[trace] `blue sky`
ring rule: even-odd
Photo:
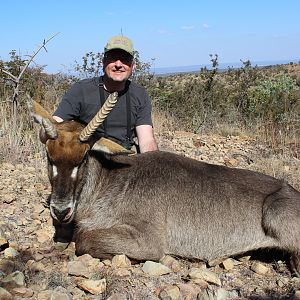
[[[300,20],[299,16],[300,4],[299,0],[196,0],[131,0],[126,1],[122,0],[103,1],[91,0],[80,1],[72,0],[55,0],[47,1],[21,0],[7,1],[1,0],[0,59],[7,60],[9,51],[15,49],[22,55],[31,54],[46,39],[58,32],[60,34],[47,44],[47,52],[39,52],[36,63],[48,66],[44,69],[49,73],[70,70],[75,60],[80,61],[82,56],[88,51],[101,52],[109,37],[121,34],[128,36],[133,40],[135,47],[144,63],[155,59],[155,67],[171,67],[208,64],[210,59],[209,54],[219,54],[219,63],[231,63],[249,59],[251,61],[300,60]]]

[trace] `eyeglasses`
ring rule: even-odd
[[[133,57],[125,52],[117,51],[110,51],[105,54],[104,58],[108,63],[112,63],[117,61],[119,60],[124,64],[128,65],[129,66],[131,65],[133,61]]]

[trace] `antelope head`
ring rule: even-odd
[[[110,95],[104,104],[101,109],[86,127],[79,123],[74,121],[68,121],[60,123],[56,122],[48,112],[39,104],[30,98],[28,102],[28,107],[35,122],[41,125],[40,136],[40,140],[46,147],[48,162],[48,173],[52,189],[50,200],[50,210],[52,217],[61,223],[68,223],[72,221],[74,217],[77,205],[76,195],[75,191],[80,187],[83,176],[83,170],[86,164],[87,153],[92,150],[102,152],[110,155],[125,154],[133,153],[118,144],[105,138],[100,138],[97,142],[92,141],[92,135],[103,121],[115,104],[117,100],[117,92]]]

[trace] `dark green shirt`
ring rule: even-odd
[[[127,127],[126,93],[129,93],[131,115],[131,140],[135,135],[135,127],[141,125],[152,125],[151,112],[151,102],[149,97],[145,88],[131,81],[128,81],[127,88],[119,94],[118,100],[115,106],[109,114],[106,120],[106,136],[123,145],[126,145]],[[84,124],[88,124],[101,107],[101,103],[99,85],[99,77],[89,79],[85,79],[73,84],[63,97],[58,107],[54,113],[54,115],[66,120],[75,120]],[[101,135],[105,135],[102,124],[96,131]],[[109,96],[108,92],[104,91],[105,99]]]

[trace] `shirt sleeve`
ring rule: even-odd
[[[80,104],[80,99],[82,99],[82,94],[81,90],[80,85],[79,83],[74,83],[71,87],[64,95],[62,99],[57,108],[53,114],[55,116],[57,116],[63,119],[64,121],[78,119],[80,112],[81,105]]]
[[[136,122],[136,126],[143,125],[149,125],[153,126],[151,114],[152,110],[152,106],[150,98],[146,90],[144,90],[140,107],[139,106]]]

